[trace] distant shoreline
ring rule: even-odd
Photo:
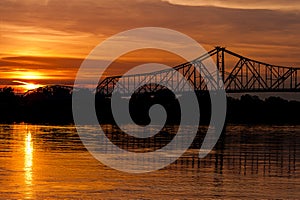
[[[17,123],[48,124],[74,124],[72,110],[72,94],[69,89],[57,86],[46,90],[42,90],[32,92],[25,96],[20,96],[15,94],[12,88],[4,88],[0,89],[0,108],[1,112],[0,119],[0,123],[6,123],[10,124]],[[272,97],[262,100],[257,96],[252,96],[247,94],[238,99],[227,96],[227,109],[226,124],[243,124],[292,125],[300,125],[300,119],[298,116],[300,112],[300,101],[290,101],[277,97]],[[169,90],[163,90],[155,94],[145,93],[136,95],[130,99],[122,99],[122,101],[129,101],[130,109],[130,113],[135,123],[142,125],[147,125],[150,121],[148,114],[149,108],[154,104],[159,104],[165,107],[168,114],[167,120],[167,124],[180,124],[180,109],[177,98]],[[111,111],[110,98],[96,94],[96,110],[98,118],[101,124],[114,124],[114,120]],[[206,93],[197,93],[200,109],[200,124],[208,124],[210,120],[210,114],[211,108],[209,95]],[[185,95],[178,98],[188,98],[188,94]],[[125,120],[123,123],[126,124]]]

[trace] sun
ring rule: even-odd
[[[40,72],[31,70],[25,71],[26,70],[17,69],[17,70],[9,72],[6,77],[13,80],[12,82],[15,83],[13,87],[16,89],[17,93],[23,93],[29,91],[27,90],[32,90],[41,87],[45,86],[40,84],[36,82],[38,82],[42,80],[49,79],[50,77],[45,75],[45,74]]]
[[[35,89],[39,87],[41,87],[37,84],[28,83],[23,86],[26,90],[30,90]]]
[[[12,82],[22,84],[18,86],[20,88],[24,91],[22,92],[26,92],[26,91],[35,89],[44,86],[40,84],[29,83],[31,82],[27,82],[15,80]]]

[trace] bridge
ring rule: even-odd
[[[227,93],[272,92],[300,92],[300,78],[297,76],[300,75],[300,68],[279,66],[265,63],[248,58],[221,47],[216,47],[216,48],[201,56],[191,61],[174,67],[175,70],[169,69],[147,73],[118,76],[113,76],[107,77],[100,82],[97,87],[97,93],[107,96],[111,95],[113,91],[118,92],[123,95],[130,94],[130,87],[134,87],[134,88],[142,83],[143,87],[139,87],[135,92],[137,93],[148,92],[155,92],[161,90],[167,82],[171,83],[171,90],[175,93],[179,93],[186,92],[187,88],[185,84],[189,83],[194,91],[206,91],[208,88],[207,80],[210,82],[211,90],[217,90],[224,88]],[[213,78],[213,74],[209,73],[204,63],[208,58],[212,58],[215,62],[220,75],[217,81]],[[178,76],[176,72],[182,73],[183,77]],[[181,81],[184,77],[188,82]],[[117,83],[118,83],[118,87],[116,88]],[[172,83],[177,83],[173,85]]]

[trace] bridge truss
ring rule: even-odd
[[[182,93],[192,89],[195,91],[217,90],[224,88],[227,93],[264,92],[300,92],[300,81],[298,75],[300,75],[300,68],[277,66],[250,59],[221,47],[216,47],[216,48],[201,56],[192,61],[179,65],[173,68],[174,70],[169,69],[147,73],[119,76],[114,76],[108,77],[102,80],[97,87],[97,92],[103,95],[110,96],[113,91],[124,95],[129,94],[131,89],[141,84],[144,86],[136,90],[135,93],[150,92],[155,92],[162,89],[166,84],[175,93]],[[205,65],[205,61],[211,58],[215,60],[218,71],[210,73]],[[221,74],[217,80],[213,78],[215,73]],[[178,76],[178,72],[182,74],[182,76]],[[188,83],[192,87],[186,87]],[[188,81],[183,81],[184,78]],[[115,87],[118,83],[118,88]]]

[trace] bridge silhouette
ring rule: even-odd
[[[216,47],[216,48],[201,56],[191,61],[174,67],[175,70],[169,69],[157,71],[149,73],[133,74],[121,76],[110,76],[100,81],[96,89],[97,93],[107,96],[111,95],[113,91],[123,95],[130,94],[130,89],[142,84],[143,86],[138,88],[134,93],[152,92],[156,92],[166,87],[163,85],[170,85],[173,92],[178,93],[187,92],[187,88],[191,88],[195,91],[219,90],[224,89],[228,93],[273,92],[300,92],[300,81],[298,75],[300,75],[300,68],[279,66],[265,63],[248,58],[221,47]],[[219,78],[212,78],[216,75],[209,72],[205,65],[206,60],[212,58],[215,62],[220,75]],[[176,72],[182,73],[182,77],[178,76]],[[185,87],[188,83],[193,87]],[[184,77],[188,81],[186,82],[182,81]]]

